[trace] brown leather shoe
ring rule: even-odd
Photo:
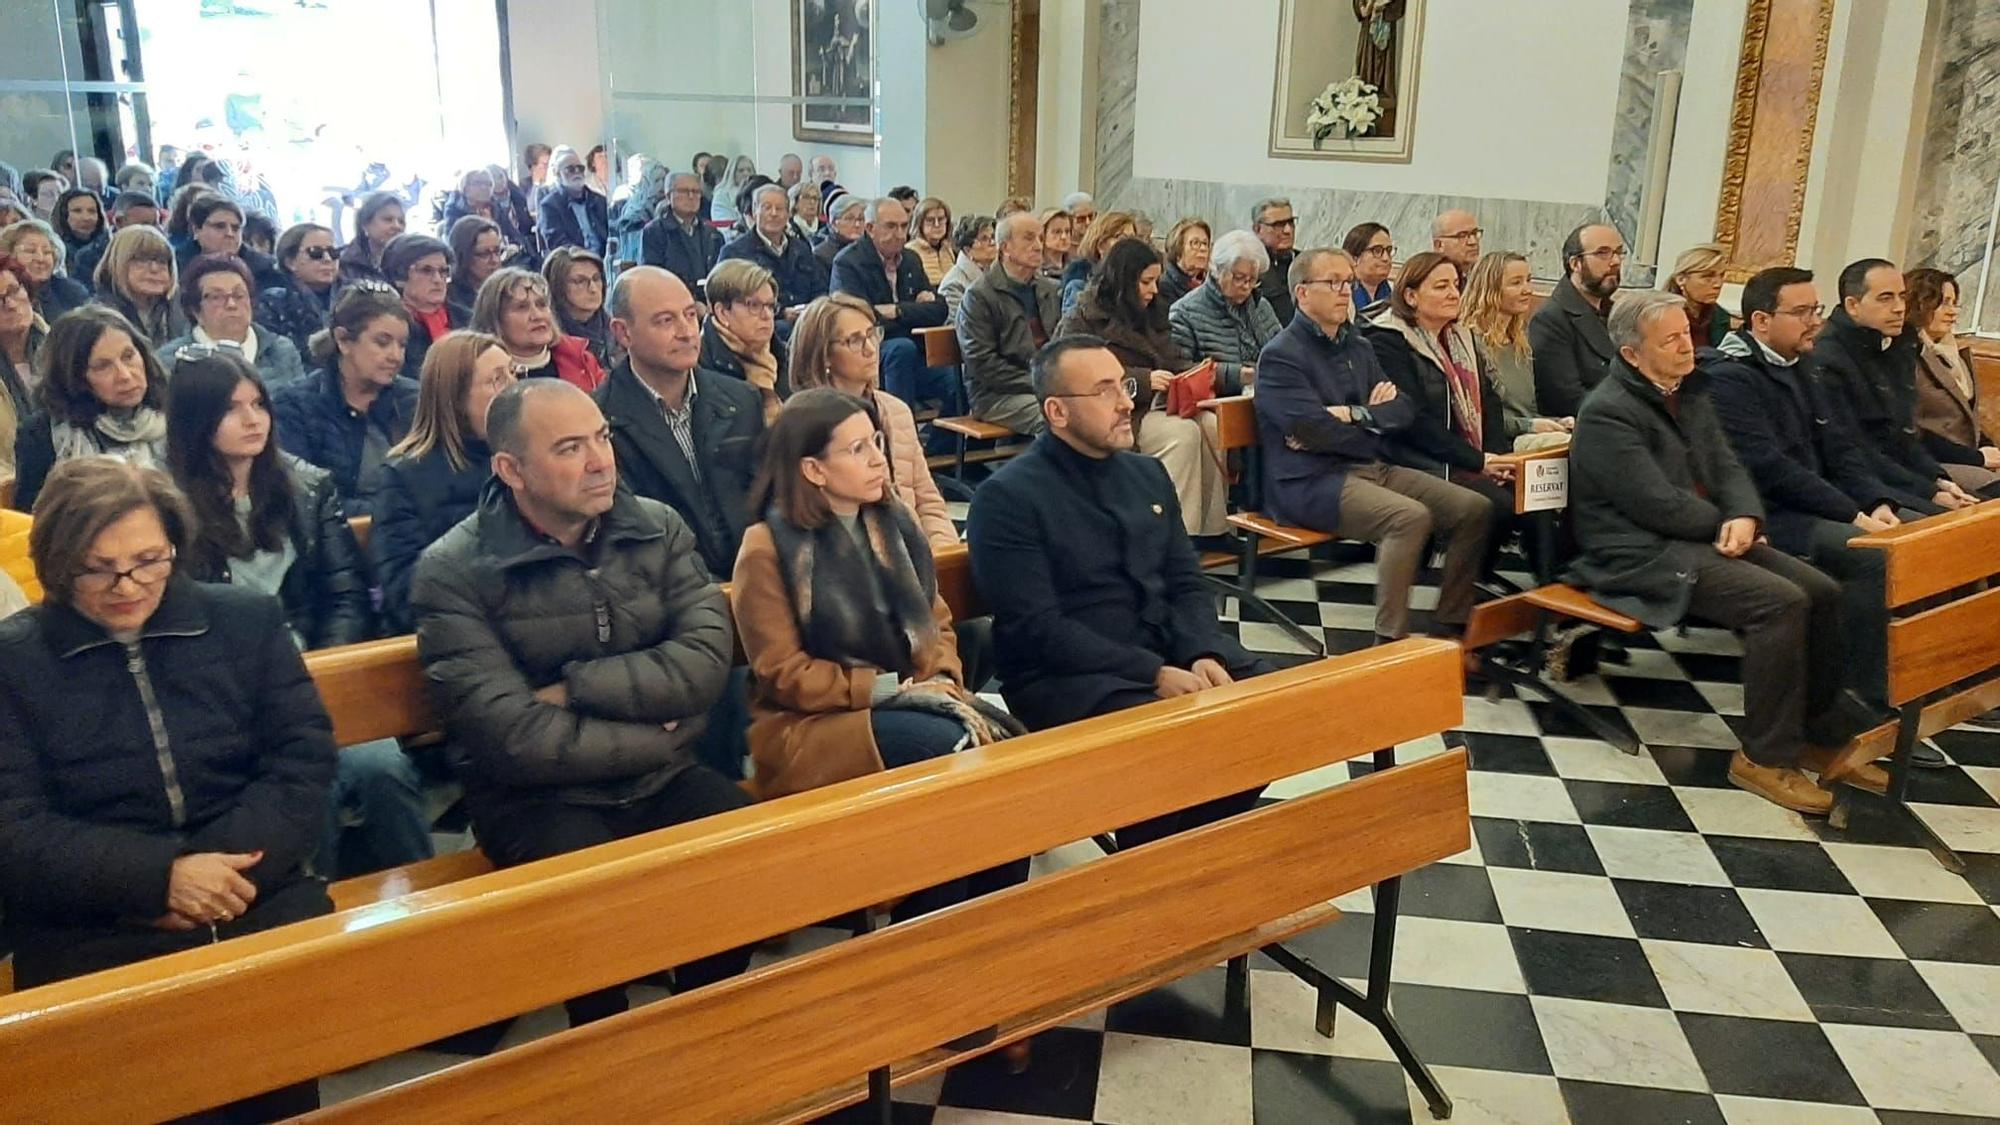
[[[1728,773],[1732,783],[1780,806],[1808,815],[1825,816],[1833,806],[1833,794],[1821,788],[1802,772],[1794,768],[1764,766],[1753,762],[1739,750],[1732,758]]]
[[[1890,779],[1886,770],[1870,761],[1842,761],[1844,748],[1833,748],[1808,745],[1801,755],[1800,768],[1819,774],[1822,785],[1827,787],[1843,783],[1879,796],[1886,796]]]

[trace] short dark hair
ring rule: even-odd
[[[1376,234],[1387,233],[1387,227],[1378,222],[1368,221],[1356,225],[1347,232],[1341,245],[1352,258],[1358,261]]]
[[[1392,291],[1390,306],[1394,314],[1407,323],[1414,324],[1416,320],[1415,298],[1416,292],[1432,273],[1442,266],[1449,266],[1457,273],[1456,263],[1438,251],[1428,250],[1412,255],[1402,266]],[[1465,280],[1460,277],[1461,286]]]
[[[1812,271],[1792,266],[1780,266],[1765,269],[1754,275],[1745,285],[1740,300],[1740,310],[1746,326],[1753,314],[1759,312],[1774,314],[1777,310],[1780,292],[1784,287],[1812,282],[1815,276]]]
[[[1566,236],[1561,248],[1561,255],[1563,266],[1566,272],[1572,268],[1575,260],[1583,255],[1582,234],[1590,227],[1604,225],[1594,220],[1577,225]]]
[[[798,464],[803,458],[822,455],[835,429],[856,414],[866,415],[878,433],[883,429],[879,415],[870,402],[827,385],[799,391],[787,399],[766,433],[763,460],[749,494],[748,508],[753,518],[762,518],[767,509],[775,508],[781,518],[796,527],[811,530],[824,525],[832,512],[822,492],[805,481]]]
[[[542,387],[537,385],[546,381],[536,379],[522,379],[512,384],[495,397],[489,406],[486,421],[488,446],[496,453],[505,453],[518,458],[525,452],[521,446],[521,425],[527,397]]]
[[[968,250],[985,231],[995,228],[996,220],[990,215],[969,213],[959,218],[952,234],[952,240],[955,247],[961,251]]]
[[[900,185],[890,189],[886,194],[887,198],[894,199],[910,207],[915,207],[921,200],[920,194],[914,186],[906,185]]]
[[[197,196],[190,205],[188,213],[190,229],[199,229],[217,212],[227,212],[236,216],[240,225],[245,217],[242,208],[235,202],[219,194],[211,192],[204,195]]]
[[[407,279],[410,268],[425,257],[442,254],[448,268],[455,264],[452,250],[446,243],[432,236],[418,233],[403,233],[390,240],[381,256],[380,267],[385,277],[400,288]]]
[[[191,324],[198,322],[202,299],[200,282],[206,276],[217,273],[230,273],[242,279],[254,303],[257,292],[255,280],[249,268],[239,256],[204,253],[194,258],[180,274],[179,300],[183,312]]]
[[[1086,334],[1073,334],[1052,339],[1035,353],[1030,365],[1031,385],[1038,400],[1044,401],[1057,391],[1056,386],[1060,381],[1062,365],[1071,353],[1083,350],[1108,349],[1108,344],[1102,337]]]
[[[245,243],[260,240],[274,244],[279,233],[274,220],[261,212],[251,211],[244,215],[241,235]]]
[[[1859,299],[1865,297],[1868,291],[1867,275],[1878,268],[1897,268],[1896,263],[1877,257],[1861,259],[1846,266],[1841,272],[1838,279],[1838,293],[1843,301],[1849,298]]]
[[[155,468],[143,468],[114,457],[83,457],[64,460],[54,465],[36,499],[29,537],[29,553],[48,602],[68,604],[93,542],[106,528],[137,509],[150,507],[157,513],[171,547],[178,555],[187,547],[192,520],[185,499],[165,472]]]
[[[121,190],[114,198],[111,209],[114,214],[122,215],[137,207],[160,208],[157,199],[149,193],[132,190]]]
[[[365,228],[376,216],[379,212],[391,205],[403,208],[403,201],[395,192],[381,191],[374,191],[363,196],[355,210],[353,221],[353,240],[366,242]]]
[[[289,263],[297,257],[306,238],[316,232],[323,232],[331,236],[333,231],[322,225],[310,222],[301,222],[288,227],[279,237],[274,246],[273,253],[281,268],[288,268]]]
[[[92,351],[106,332],[118,331],[128,336],[142,361],[147,385],[142,404],[159,408],[167,376],[149,344],[149,338],[120,313],[107,305],[89,304],[59,317],[52,325],[36,359],[42,374],[37,394],[39,405],[54,419],[80,428],[93,424],[105,409],[91,390],[87,375]]]

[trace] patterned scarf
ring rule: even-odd
[[[774,422],[781,405],[777,390],[779,370],[777,360],[770,342],[766,342],[760,351],[754,352],[716,316],[709,321],[723,343],[743,365],[746,380],[760,391],[763,401],[764,422],[768,426]]]
[[[1460,362],[1451,350],[1452,329],[1448,328],[1443,334],[1431,337],[1437,344],[1439,357],[1443,361],[1450,399],[1450,415],[1453,426],[1465,440],[1477,449],[1483,449],[1483,407],[1477,373]]]
[[[869,665],[907,676],[915,669],[915,654],[939,642],[939,631],[932,610],[937,578],[928,545],[912,517],[898,502],[868,504],[858,515],[869,550],[836,518],[813,530],[797,528],[774,507],[764,514],[788,585],[804,648],[811,655],[850,666]]]
[[[155,407],[142,405],[121,418],[108,411],[99,414],[91,425],[80,427],[61,421],[52,422],[51,431],[56,462],[78,457],[104,455],[117,457],[142,467],[163,467],[165,463],[166,421],[164,414]]]

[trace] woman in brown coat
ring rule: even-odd
[[[1920,359],[1915,371],[1915,421],[1925,446],[1960,487],[1971,490],[1988,487],[2000,471],[2000,448],[1981,424],[1979,394],[1969,353],[1954,335],[1959,306],[1959,290],[1954,276],[1937,269],[1919,268],[1908,273],[1908,322],[1919,330]]]
[[[965,689],[949,611],[938,589],[931,552],[914,519],[889,488],[888,465],[876,412],[868,402],[826,386],[798,392],[785,405],[768,434],[765,463],[751,494],[751,508],[764,518],[745,533],[730,589],[731,604],[751,673],[749,742],[759,796],[773,798],[935,758],[1021,732],[1018,724]],[[1025,877],[1025,860],[913,895],[897,907],[896,917],[909,917]]]

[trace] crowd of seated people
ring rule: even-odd
[[[27,512],[43,600],[0,625],[0,716],[26,736],[0,745],[0,893],[21,982],[41,983],[330,910],[321,881],[430,855],[422,764],[392,741],[336,748],[299,653],[414,632],[478,844],[505,867],[1046,728],[1267,671],[1218,621],[1200,551],[1228,545],[1233,483],[1253,485],[1271,519],[1376,546],[1375,634],[1458,636],[1516,533],[1509,453],[1568,444],[1573,485],[1568,533],[1553,544],[1519,535],[1533,565],[1654,628],[1701,620],[1742,636],[1746,718],[1731,780],[1787,809],[1825,814],[1830,779],[1882,790],[1885,772],[1837,753],[1885,700],[1883,558],[1854,537],[2000,495],[2000,438],[1983,424],[1951,275],[1864,258],[1831,281],[1788,267],[1762,271],[1723,309],[1719,247],[1690,248],[1651,291],[1622,291],[1625,238],[1610,224],[1580,225],[1562,245],[1563,275],[1539,308],[1527,257],[1484,242],[1475,214],[1439,214],[1429,248],[1400,259],[1388,227],[1356,224],[1338,245],[1301,245],[1291,202],[1264,198],[1233,224],[1185,216],[1156,243],[1143,216],[1076,195],[1040,212],[1026,199],[980,214],[907,190],[873,199],[842,190],[831,158],[784,156],[769,181],[748,160],[703,154],[687,171],[637,157],[613,195],[576,148],[530,149],[519,181],[484,165],[457,176],[431,232],[406,229],[407,200],[388,191],[360,199],[348,232],[301,222],[255,249],[247,209],[193,156],[168,177],[141,166],[86,188],[38,175],[0,235],[0,471]],[[977,485],[963,539],[989,620],[955,621],[939,591],[935,557],[962,539],[926,457],[930,415],[967,412],[1030,441]],[[1210,411],[1170,406],[1175,378],[1213,360],[1212,395],[1251,398],[1262,479],[1236,483]],[[1012,863],[905,899],[901,919],[1021,880]],[[1251,807],[1247,792],[1120,831],[1139,843]],[[743,971],[741,948],[678,968],[677,985],[693,988]],[[918,332],[948,328],[964,368],[930,368]],[[622,988],[571,1001],[578,1023],[622,1010]],[[106,713],[85,757],[71,753],[84,698]],[[1443,554],[1433,607],[1411,605],[1432,544]],[[242,712],[184,719],[219,698]],[[90,787],[42,779],[92,770]],[[372,517],[365,550],[348,521]]]

